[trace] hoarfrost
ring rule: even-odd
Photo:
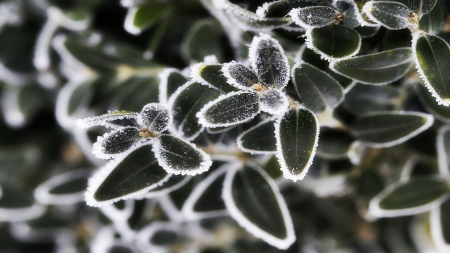
[[[320,6],[311,6],[313,7],[298,8],[291,10],[289,14],[297,25],[301,26],[307,29],[323,27],[331,24],[336,21],[336,16],[341,13],[332,7]]]
[[[369,1],[362,7],[362,12],[365,13],[370,20],[387,28],[393,30],[397,30],[405,28],[411,23],[407,20],[410,14],[410,11],[408,7],[402,3],[389,1]]]
[[[139,134],[139,129],[135,127],[124,127],[126,128],[121,128],[111,132],[98,137],[96,143],[94,143],[92,153],[97,157],[101,159],[108,159],[116,156],[116,155],[126,151],[136,143],[138,142]]]
[[[280,90],[276,90],[272,89],[265,92],[260,95],[260,104],[261,110],[275,115],[280,115],[286,111],[289,105],[288,99],[286,95],[282,92]]]
[[[234,61],[223,64],[222,71],[224,76],[227,78],[227,82],[232,85],[239,89],[249,91],[253,91],[253,85],[259,82],[258,78],[253,71],[242,64]]]
[[[149,103],[143,107],[141,113],[137,117],[137,123],[142,126],[147,128],[151,131],[155,133],[161,133],[167,129],[172,120],[172,116],[166,108],[160,104],[156,103]]]
[[[77,127],[85,129],[95,126],[104,126],[106,125],[108,121],[124,120],[126,119],[137,120],[138,115],[139,114],[135,112],[121,111],[113,111],[99,116],[95,116],[82,119],[79,119],[75,121]]]

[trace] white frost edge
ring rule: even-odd
[[[168,83],[168,79],[171,74],[176,72],[177,73],[183,76],[184,76],[181,71],[175,68],[166,68],[158,74],[158,76],[160,80],[158,92],[158,99],[160,103],[165,104],[169,109],[169,106],[167,106],[168,102],[170,95],[169,97],[167,93]]]
[[[267,13],[269,6],[272,4],[268,2],[265,2],[262,6],[258,6],[258,7],[256,11],[256,15],[262,18],[265,18],[266,16],[266,11]]]
[[[225,127],[221,129],[219,128],[206,128],[206,132],[210,134],[218,134],[226,132],[230,130],[234,127],[236,126],[231,126],[229,127]]]
[[[218,64],[209,64],[201,62],[196,64],[191,67],[191,71],[189,75],[192,79],[191,82],[197,82],[201,84],[209,87],[213,89],[221,91],[216,87],[215,87],[211,84],[202,78],[199,74],[199,70],[204,66],[215,65],[220,65]]]
[[[216,217],[220,216],[224,216],[228,214],[227,210],[220,210],[205,212],[195,212],[193,209],[195,204],[205,191],[212,183],[229,169],[230,164],[226,163],[210,174],[195,186],[195,187],[189,196],[185,201],[181,209],[181,211],[186,219],[191,220]]]
[[[86,82],[81,79],[72,81],[71,80],[67,83],[60,89],[56,99],[55,106],[55,116],[58,123],[64,128],[68,130],[72,129],[74,120],[68,113],[70,99],[74,91],[81,85],[82,85]],[[85,113],[88,110],[82,106],[81,107],[76,109],[72,115],[77,115]],[[84,97],[84,101],[81,103],[86,102]]]
[[[182,130],[183,126],[184,126],[185,120],[182,121],[179,126],[175,126],[173,119],[170,125],[169,123],[169,125],[168,129],[171,134],[179,138],[189,141],[191,141],[198,137],[199,134],[204,131],[204,126],[202,125],[201,129],[197,132],[195,133],[191,136],[186,136]],[[197,81],[191,80],[176,89],[174,93],[172,94],[168,100],[167,105],[167,109],[168,107],[170,112],[174,111],[174,103],[175,101],[179,96],[182,92],[194,83]],[[211,88],[213,86],[209,85],[205,85]],[[217,90],[217,87],[213,89]]]
[[[113,134],[120,132],[125,128],[123,127],[104,134],[103,136],[97,136],[97,140],[96,141],[93,145],[92,152],[97,158],[106,160],[115,157],[122,153],[110,154],[106,154],[103,152],[104,148],[102,146],[103,141],[107,139]],[[136,140],[136,143],[131,146],[132,147],[138,145],[139,145],[139,140]],[[135,127],[126,127],[126,128],[134,128],[138,129]]]
[[[413,88],[414,88],[415,93],[417,96],[419,100],[421,105],[425,108],[426,111],[434,115],[435,118],[440,120],[447,124],[450,124],[450,119],[446,117],[441,115],[437,112],[430,106],[428,102],[426,102],[425,98],[421,91],[420,90],[419,85],[421,84],[415,84]],[[428,90],[428,88],[426,92],[430,92]]]
[[[248,149],[242,146],[242,137],[246,135],[247,133],[252,131],[260,126],[269,122],[272,121],[275,123],[275,118],[269,118],[265,120],[250,128],[243,132],[237,137],[236,142],[238,149],[244,152],[249,153],[252,155],[267,154],[276,154],[277,151],[266,151],[254,150]]]
[[[307,65],[312,68],[327,76],[329,79],[334,81],[340,89],[342,93],[341,98],[334,103],[334,104],[330,106],[327,99],[325,99],[325,96],[320,96],[324,98],[323,100],[328,107],[335,108],[339,106],[343,101],[345,97],[345,92],[340,83],[333,77],[329,74],[322,70],[310,64],[303,61],[300,61],[293,66],[291,71],[292,81],[293,81],[295,90],[297,90],[297,83],[295,78],[294,77],[294,73],[295,69],[300,68],[302,64]],[[315,89],[318,90],[320,94],[323,94],[321,90],[317,88]],[[316,87],[318,86],[313,86]]]
[[[45,213],[46,209],[42,206],[38,204],[32,204],[34,205],[28,207],[14,208],[1,208],[0,206],[0,221],[3,222],[19,222],[34,219],[39,217]]]
[[[232,77],[229,71],[229,68],[235,65],[243,65],[245,68],[246,66],[240,62],[232,61],[231,62],[222,64],[222,68],[221,71],[223,74],[227,79],[227,83],[241,90],[247,91],[250,92],[254,92],[254,89],[251,87],[249,87],[242,85],[236,81],[236,79]],[[251,69],[247,69],[249,70],[253,72],[255,72]],[[256,72],[255,75],[256,77]]]
[[[176,222],[183,222],[185,219],[182,214],[180,210],[175,205],[173,201],[170,196],[171,195],[165,195],[158,198],[157,199],[158,203],[169,219],[170,220]]]
[[[411,179],[411,175],[413,171],[414,166],[416,165],[418,161],[417,157],[413,155],[408,159],[404,165],[401,170],[400,176],[398,181],[405,182],[406,182]]]
[[[356,79],[341,72],[335,69],[335,64],[346,60],[350,60],[367,57],[377,55],[384,54],[389,51],[393,51],[405,49],[411,49],[408,47],[404,47],[400,48],[396,48],[391,50],[369,54],[366,55],[356,56],[350,59],[346,59],[337,61],[331,61],[329,65],[329,67],[332,71],[349,79],[363,84],[378,86],[381,86],[389,84],[401,79],[402,78],[409,72],[414,63],[412,59],[414,57],[412,56],[401,62],[395,63],[394,67],[395,66],[401,65],[405,63],[410,62],[410,66],[402,73],[395,78],[390,81],[384,82],[375,83],[367,82],[360,80]],[[383,66],[384,69],[387,66]]]
[[[387,187],[373,198],[371,200],[369,203],[368,212],[375,217],[381,218],[384,217],[394,217],[403,216],[414,215],[429,211],[434,208],[439,207],[443,202],[449,198],[450,192],[445,193],[440,197],[432,202],[424,205],[411,208],[407,208],[394,210],[386,210],[379,207],[380,201],[396,189],[401,185],[412,181],[399,181],[392,184]],[[439,177],[435,177],[435,179],[440,179]]]
[[[280,193],[277,185],[260,167],[254,164],[246,164],[251,168],[255,170],[263,176],[271,188],[276,198],[282,214],[287,231],[287,235],[285,239],[281,239],[274,236],[261,229],[248,220],[239,210],[233,200],[232,193],[232,182],[237,172],[243,165],[239,163],[236,163],[229,167],[225,179],[222,194],[222,198],[231,217],[236,220],[238,224],[246,229],[250,233],[256,237],[261,239],[267,243],[279,249],[287,249],[295,242],[296,238],[291,217],[284,199]]]
[[[156,133],[161,133],[167,130],[169,125],[173,122],[173,118],[172,114],[170,110],[166,105],[159,103],[149,103],[145,105],[144,105],[141,111],[137,116],[136,120],[138,125],[146,127],[150,130]],[[152,126],[153,126],[154,121],[151,122],[150,126],[147,126],[144,124],[142,115],[144,111],[147,108],[154,108],[158,110],[167,112],[168,118],[166,127],[165,127],[160,131],[155,131]],[[158,118],[161,112],[154,118],[156,119]]]
[[[153,143],[152,150],[160,166],[168,173],[178,175],[186,175],[193,176],[208,171],[212,164],[212,160],[211,160],[210,156],[200,149],[194,144],[186,141],[180,138],[172,136],[172,137],[177,138],[195,150],[199,153],[203,160],[200,164],[200,166],[196,168],[188,168],[187,172],[185,168],[180,168],[175,169],[169,166],[165,160],[161,156],[161,150],[162,150],[160,141],[160,137],[165,135],[160,135],[159,137],[155,138]],[[170,153],[172,151],[163,150]]]
[[[27,119],[25,114],[21,111],[19,103],[19,95],[21,87],[6,85],[2,92],[0,101],[2,109],[3,118],[5,122],[9,126],[13,128],[18,128],[22,127],[27,123]]]
[[[296,24],[306,29],[320,28],[321,27],[327,26],[335,22],[335,19],[331,21],[328,23],[320,25],[309,25],[305,23],[299,18],[300,14],[300,10],[301,11],[305,9],[314,9],[320,7],[327,7],[334,10],[335,11],[335,15],[337,15],[340,13],[337,9],[327,6],[308,6],[310,7],[296,8],[292,9],[289,13],[288,15],[291,17],[295,24]]]
[[[430,232],[429,216],[428,218],[426,214],[414,216],[408,228],[410,237],[412,238],[413,246],[416,246],[417,252],[426,253],[444,253],[438,251],[432,240]],[[412,248],[408,247],[408,250],[403,252],[410,252]]]
[[[139,35],[145,27],[145,25],[142,29],[137,27],[134,25],[133,24],[133,20],[136,13],[138,9],[137,7],[131,7],[129,8],[124,21],[124,29],[129,33],[133,35]]]
[[[282,98],[282,105],[280,106],[275,110],[269,107],[266,107],[264,103],[261,102],[261,97],[263,96],[260,96],[260,110],[276,116],[280,116],[281,117],[285,111],[287,111],[289,107],[289,100],[286,94],[279,89],[272,89],[275,91],[279,93]]]
[[[425,86],[432,95],[436,100],[439,105],[448,106],[450,105],[450,100],[448,101],[444,101],[437,93],[434,88],[430,83],[425,74],[420,66],[419,61],[417,57],[416,48],[418,39],[422,36],[420,33],[415,33],[414,35],[413,33],[412,45],[413,55],[416,65],[416,69],[420,77],[423,81],[425,85]],[[443,41],[448,47],[450,52],[450,45],[439,37],[437,36],[432,36]]]
[[[430,215],[430,225],[431,235],[434,243],[437,248],[442,252],[450,252],[450,244],[447,244],[443,236],[442,231],[443,230],[441,220],[441,216],[442,214],[439,206],[431,210]]]
[[[85,200],[88,206],[99,207],[105,205],[111,204],[118,201],[128,199],[134,199],[144,194],[148,191],[161,185],[169,179],[171,175],[169,174],[162,179],[158,182],[140,190],[120,197],[104,201],[99,201],[95,200],[94,195],[98,188],[109,175],[116,167],[120,163],[132,152],[137,149],[146,145],[152,145],[148,143],[143,143],[145,144],[137,145],[125,152],[119,155],[113,160],[109,162],[104,166],[97,171],[94,175],[89,178],[87,191],[85,193]]]
[[[407,6],[402,3],[394,1],[370,1],[366,2],[361,10],[362,13],[365,13],[369,20],[373,21],[373,22],[378,24],[388,29],[393,30],[400,30],[406,28],[410,24],[408,20],[407,18],[406,20],[408,25],[407,25],[404,27],[392,27],[388,26],[382,22],[380,21],[372,15],[373,3],[392,3],[400,5],[402,5],[408,9],[409,9]],[[364,21],[364,25],[367,26],[371,26],[366,24],[370,24],[368,23]]]
[[[366,113],[358,117],[358,119],[359,119],[372,116],[381,115],[391,114],[394,115],[413,115],[422,117],[426,119],[426,123],[425,124],[409,134],[396,140],[384,143],[374,143],[363,141],[366,144],[371,147],[376,148],[385,148],[394,146],[402,143],[408,140],[417,135],[423,131],[427,129],[432,125],[434,121],[434,117],[430,114],[423,113],[419,112],[405,111],[398,111],[394,112],[390,111],[379,111],[375,112]]]
[[[90,128],[94,126],[105,126],[107,123],[107,121],[121,120],[124,119],[137,119],[138,113],[134,112],[129,112],[126,114],[114,115],[110,115],[109,113],[97,116],[90,117],[76,120],[75,123],[78,128],[86,129]]]
[[[380,26],[376,24],[372,24],[365,21],[355,1],[349,0],[333,0],[332,5],[334,7],[336,7],[337,3],[338,2],[340,1],[345,2],[351,5],[352,5],[353,9],[354,9],[356,18],[360,25],[360,26],[365,27],[377,27],[379,28]]]
[[[34,197],[36,201],[44,205],[70,205],[78,203],[84,201],[84,190],[80,192],[75,192],[67,194],[53,194],[49,192],[53,189],[58,186],[76,179],[87,178],[91,174],[89,170],[84,169],[82,170],[78,170],[66,172],[52,177],[38,186],[34,192]]]
[[[151,190],[155,190],[156,191],[149,192],[142,196],[142,198],[144,198],[148,199],[163,196],[168,194],[173,191],[177,190],[187,184],[187,182],[192,178],[189,176],[185,176],[181,181],[170,187],[159,190],[157,189],[165,185],[163,185]]]
[[[446,153],[444,142],[444,135],[448,132],[450,132],[450,127],[449,125],[445,125],[438,129],[437,137],[436,146],[438,158],[438,166],[440,174],[445,177],[448,177],[450,174],[448,161],[449,162],[447,157],[450,155]]]
[[[235,125],[246,122],[250,119],[251,119],[255,117],[260,113],[260,109],[250,117],[246,119],[238,121],[231,123],[223,123],[215,124],[208,122],[204,116],[204,113],[213,106],[217,103],[218,103],[233,96],[242,94],[247,93],[253,93],[251,92],[237,91],[239,92],[232,92],[225,94],[221,95],[216,99],[209,102],[196,114],[196,116],[199,120],[200,124],[206,127],[212,128],[217,127],[226,127]]]
[[[138,231],[136,238],[136,243],[139,248],[143,250],[142,252],[163,253],[167,253],[171,252],[170,248],[165,245],[155,245],[151,243],[151,237],[159,230],[167,230],[174,231],[177,235],[183,234],[180,224],[171,222],[158,221],[154,221],[150,223],[150,224]]]
[[[293,180],[295,182],[304,178],[313,162],[314,157],[317,149],[319,137],[320,130],[320,126],[318,121],[313,112],[306,108],[296,108],[295,110],[306,110],[310,112],[314,117],[316,125],[316,133],[317,133],[315,141],[313,145],[311,154],[307,163],[303,170],[299,175],[295,175],[290,172],[287,166],[283,155],[281,151],[282,151],[280,134],[280,125],[282,120],[286,114],[289,110],[281,117],[278,118],[275,124],[275,134],[277,149],[276,156],[280,165],[282,171],[285,178]]]
[[[261,41],[266,40],[271,42],[273,46],[277,48],[280,53],[286,69],[285,81],[282,83],[276,83],[277,89],[282,89],[288,84],[290,77],[290,69],[289,62],[284,50],[279,42],[268,34],[259,33],[261,34],[258,36],[254,36],[251,44],[249,48],[249,52],[248,57],[254,72],[255,72],[258,77],[259,80],[260,78],[260,73],[258,73],[256,64],[257,58],[258,47]]]

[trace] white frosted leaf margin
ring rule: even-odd
[[[448,125],[444,125],[438,130],[437,137],[436,148],[437,146],[438,163],[439,171],[442,176],[446,177],[450,175],[449,164],[450,160],[449,156],[450,154],[448,152],[447,154],[445,139],[444,135],[448,135],[450,131],[450,126]]]
[[[275,118],[269,118],[248,129],[242,133],[237,137],[236,142],[238,149],[244,152],[248,153],[252,155],[267,154],[274,154],[277,152],[275,151],[264,151],[254,150],[248,149],[242,146],[242,140],[241,140],[244,135],[256,128],[271,121],[274,121],[275,124]]]
[[[129,33],[135,35],[139,35],[142,31],[142,29],[133,25],[133,21],[136,14],[138,10],[138,7],[132,7],[130,8],[129,8],[125,18],[124,25],[124,29]]]
[[[126,119],[132,119],[136,120],[139,113],[133,112],[118,111],[114,111],[106,114],[76,120],[75,123],[77,127],[86,129],[95,126],[103,126],[107,125],[107,121],[121,120]]]
[[[447,214],[442,214],[441,210],[439,206],[438,206],[434,208],[433,208],[430,213],[430,226],[431,234],[433,241],[438,249],[442,252],[450,252],[450,244],[447,243],[444,238],[443,233],[443,229],[442,225],[441,220],[442,215],[449,215]]]
[[[166,68],[158,74],[159,80],[160,78],[158,98],[159,102],[163,104],[163,105],[167,105],[170,96],[167,94],[168,82],[169,76],[173,73],[177,73],[183,76],[182,72],[175,68]]]
[[[125,128],[120,128],[107,133],[106,133],[102,136],[97,136],[97,140],[96,141],[93,145],[92,154],[93,154],[98,158],[107,160],[115,157],[122,153],[108,154],[104,153],[105,148],[102,145],[103,142],[111,137],[112,135],[122,131]],[[136,143],[131,146],[130,148],[134,146],[139,145],[138,141],[136,138]],[[138,138],[138,136],[135,137]]]
[[[134,146],[127,151],[119,155],[113,160],[109,162],[104,166],[94,173],[92,177],[89,178],[87,191],[85,193],[85,200],[88,206],[99,207],[104,205],[108,205],[121,200],[130,199],[134,199],[139,198],[150,190],[160,186],[166,182],[171,176],[171,173],[158,182],[140,190],[130,194],[125,195],[120,197],[105,201],[99,201],[95,200],[94,195],[98,188],[109,175],[116,167],[119,164],[132,152],[137,149],[143,146],[148,145],[152,145],[149,143],[145,143],[143,144]]]
[[[407,8],[405,9],[409,9],[407,6],[402,3],[394,1],[370,1],[366,2],[361,10],[361,13],[367,14],[366,15],[370,21],[372,21],[377,24],[385,27],[391,30],[396,30],[405,28],[407,25],[405,27],[401,26],[397,27],[392,27],[388,26],[382,22],[380,21],[372,15],[373,5],[374,3],[379,4],[381,3],[396,4],[400,6]],[[360,24],[364,24],[364,26],[373,26],[375,25],[370,25],[370,23],[364,21],[364,22]],[[407,18],[405,23],[409,23]],[[391,10],[394,11],[396,10]],[[400,16],[395,16],[398,17]]]
[[[256,237],[261,239],[267,243],[279,249],[287,249],[295,242],[296,238],[291,217],[289,211],[282,195],[280,194],[279,189],[275,182],[269,177],[265,171],[255,164],[248,164],[248,166],[255,170],[263,176],[269,185],[276,198],[284,220],[287,236],[283,239],[278,238],[262,230],[257,226],[251,222],[240,212],[235,203],[232,196],[232,182],[238,170],[242,168],[243,164],[235,163],[229,167],[225,178],[222,196],[226,207],[231,217],[236,220],[238,224],[246,229],[250,233]]]
[[[0,207],[0,221],[3,222],[19,222],[34,219],[39,217],[44,214],[46,208],[38,204],[33,204],[33,205],[29,207],[19,208],[4,208]]]
[[[192,79],[193,82],[197,82],[201,84],[205,85],[211,88],[218,90],[218,89],[202,78],[199,73],[200,73],[203,68],[210,65],[219,65],[217,64],[209,64],[201,62],[200,62],[191,67],[191,71],[189,75]]]
[[[302,12],[314,9],[320,9],[318,8],[324,9],[328,9],[328,11],[333,11],[334,13],[334,17],[341,13],[337,10],[331,7],[323,6],[311,6],[309,7],[299,8],[295,8],[290,11],[288,15],[291,17],[295,24],[296,24],[306,29],[318,28],[332,24],[335,20],[330,21],[326,23],[324,23],[320,25],[311,25],[304,22],[300,17],[302,15],[301,11]],[[310,13],[305,17],[311,22],[313,22],[313,19],[317,19],[321,17],[314,16]]]
[[[155,190],[150,192],[149,192],[144,195],[143,194],[143,198],[150,199],[150,198],[154,198],[166,195],[173,191],[177,190],[187,184],[191,178],[192,177],[186,176],[185,176],[182,181],[181,181],[174,185],[170,187],[164,188],[160,190],[158,190],[158,188],[164,186],[162,185],[160,186],[152,190]]]
[[[289,101],[287,95],[283,92],[278,89],[276,90],[272,90],[277,93],[281,99],[277,101],[279,105],[274,108],[269,106],[263,101],[268,101],[266,96],[262,95],[260,97],[260,105],[261,111],[263,111],[271,114],[277,116],[282,116],[284,112],[288,110],[289,105]],[[268,92],[268,91],[264,92],[267,96]]]
[[[242,85],[235,80],[236,79],[232,77],[230,73],[230,68],[235,65],[241,65],[245,66],[243,64],[235,61],[231,61],[233,62],[225,63],[224,63],[221,70],[223,74],[227,79],[227,82],[231,85],[241,90],[252,92],[254,92],[254,89],[251,87],[247,87]]]

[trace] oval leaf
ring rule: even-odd
[[[431,234],[434,242],[438,249],[442,252],[446,252],[450,250],[450,218],[448,214],[450,211],[450,200],[447,200],[438,207],[431,210],[430,216]]]
[[[242,92],[234,92],[220,96],[219,98],[205,105],[197,115],[201,124],[207,127],[224,127],[242,123],[255,117],[260,112],[259,97],[256,93]]]
[[[286,111],[289,105],[289,102],[287,96],[281,91],[277,89],[271,89],[264,92],[260,95],[260,105],[261,111],[276,115],[279,115]]]
[[[323,6],[313,6],[309,7],[293,9],[289,14],[297,25],[301,26],[305,28],[316,28],[326,26],[331,24],[335,22],[337,17],[340,13],[339,11],[331,7]]]
[[[242,90],[253,91],[253,85],[259,83],[258,77],[256,75],[253,70],[248,68],[242,64],[234,61],[224,64],[222,68],[223,75],[228,79],[228,83]]]
[[[229,84],[226,77],[223,75],[222,70],[223,66],[220,64],[208,64],[198,63],[192,67],[190,75],[193,80],[200,83],[204,85],[210,86],[212,88],[217,89],[225,93],[236,91],[240,90],[239,89]]]
[[[285,178],[295,181],[303,179],[312,163],[313,158],[315,154],[318,143],[319,129],[319,124],[313,113],[307,109],[293,108],[286,112],[283,116],[278,119],[275,125],[275,134],[277,141],[277,153],[276,155],[278,159]]]
[[[121,120],[137,120],[138,113],[120,110],[121,111],[113,111],[103,115],[90,117],[82,119],[79,119],[75,121],[77,127],[86,129],[95,126],[108,126],[108,122],[111,122]]]
[[[426,109],[426,111],[432,114],[438,119],[445,122],[445,123],[450,124],[450,107],[444,106],[439,104],[437,101],[427,89],[423,83],[419,80],[418,81],[415,85],[415,90],[418,97],[420,101],[422,106]]]
[[[342,100],[344,95],[343,90],[339,83],[336,80],[326,73],[311,65],[306,63],[297,63],[292,70],[292,76],[296,91],[302,103],[309,109],[316,113],[320,113],[328,108],[335,108]]]
[[[390,83],[400,79],[410,70],[414,63],[411,48],[399,48],[391,50],[368,55],[358,56],[348,59],[331,63],[329,68],[337,73],[362,83],[378,85],[382,85]]]
[[[410,9],[405,5],[401,3],[390,1],[368,1],[364,6],[362,10],[371,20],[389,29],[394,30],[403,29],[410,25],[409,19],[410,13]]]
[[[212,163],[210,157],[203,151],[199,149],[194,145],[176,137],[169,135],[163,134],[156,139],[153,145],[153,151],[154,151],[159,163],[168,173],[186,175],[194,175],[202,173],[208,170]]]
[[[448,176],[450,173],[450,127],[447,125],[445,125],[439,129],[437,137],[437,147],[438,161],[440,174],[443,176]]]
[[[167,4],[156,2],[151,2],[151,5],[145,5],[133,7],[129,9],[125,21],[124,26],[125,30],[132,34],[138,35],[143,31],[149,28],[156,22],[167,14],[169,10]]]
[[[256,125],[247,130],[237,137],[237,142],[238,148],[243,151],[252,154],[273,154],[277,151],[276,145],[274,120],[269,119],[260,123]]]
[[[448,89],[448,85],[450,82],[450,47],[448,43],[439,37],[437,36],[426,34],[416,34],[413,38],[412,46],[416,63],[416,67],[427,88],[436,99],[438,103],[446,106],[450,105],[450,89]]]
[[[286,205],[274,181],[258,166],[251,164],[246,165],[244,168],[239,170],[240,164],[237,164],[233,167],[228,169],[225,180],[222,196],[226,207],[232,217],[243,227],[255,236],[269,244],[280,249],[286,249],[296,240],[290,215]]]
[[[356,119],[352,126],[353,133],[358,140],[362,141],[373,147],[389,147],[397,145],[410,139],[430,127],[435,119],[432,116],[427,114],[415,112],[375,112],[365,114]]]
[[[148,128],[151,132],[156,133],[160,133],[165,131],[172,120],[172,116],[166,108],[160,104],[156,103],[149,103],[144,106],[142,110],[139,114],[137,118],[137,123],[142,126]]]
[[[376,217],[392,217],[409,215],[413,215],[428,211],[438,206],[450,196],[449,191],[449,187],[444,179],[430,177],[432,178],[417,178],[405,182],[403,181],[392,184],[372,199],[369,205],[369,212]]]
[[[207,56],[212,55],[216,56],[219,60],[222,58],[221,43],[218,31],[218,25],[208,20],[200,20],[191,27],[183,40],[182,45],[182,54],[187,62],[201,62]]]
[[[158,87],[159,87],[159,94],[158,98],[160,103],[166,103],[169,99],[170,96],[180,87],[188,81],[188,80],[179,70],[172,68],[165,68],[159,75],[160,80],[161,80]]]
[[[107,133],[102,136],[98,136],[97,140],[94,144],[92,153],[97,157],[101,159],[108,159],[114,157],[119,154],[124,152],[130,148],[138,142],[140,131],[137,127],[125,127],[124,128],[120,128],[109,133]]]
[[[434,35],[438,34],[440,30],[441,30],[444,23],[444,16],[442,8],[440,3],[438,1],[435,6],[432,10],[432,11],[427,14],[422,16],[420,19],[419,24],[419,28],[429,34],[433,34]]]

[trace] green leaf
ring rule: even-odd
[[[173,121],[170,127],[171,133],[187,140],[193,140],[203,131],[204,127],[198,121],[196,115],[206,104],[220,96],[220,91],[195,82],[189,82],[178,89],[174,95],[170,98],[169,103],[171,112],[173,115]]]
[[[226,77],[223,75],[222,70],[223,66],[220,64],[208,64],[200,63],[192,66],[191,76],[193,80],[200,83],[211,87],[219,90],[225,93],[233,92],[234,91],[238,91],[239,89],[229,84]]]
[[[140,130],[136,127],[132,127],[128,127],[120,128],[109,133],[106,133],[102,136],[98,136],[96,141],[93,145],[93,149],[92,153],[98,158],[103,159],[109,159],[114,157],[119,154],[124,152],[130,148],[139,141],[140,134]]]
[[[254,91],[253,85],[259,83],[258,77],[253,70],[248,68],[242,64],[234,61],[224,64],[222,68],[223,75],[227,78],[228,83],[241,90]]]
[[[282,249],[287,249],[295,240],[295,236],[291,219],[289,212],[276,184],[259,166],[252,164],[248,164],[242,168],[240,164],[235,164],[233,167],[229,168],[225,179],[222,197],[229,212],[231,217],[235,219],[239,224],[256,237],[277,248]]]
[[[425,178],[416,178],[409,181],[400,181],[389,186],[370,201],[369,208],[369,212],[376,217],[391,217],[413,215],[425,212],[437,207],[450,196],[448,183],[444,179],[435,177],[427,177]]]
[[[425,34],[416,34],[413,38],[412,46],[416,63],[416,67],[427,88],[436,99],[438,103],[446,106],[450,105],[450,89],[448,89],[448,85],[450,82],[450,45],[441,38],[437,36]]]
[[[389,111],[395,109],[396,102],[400,98],[401,92],[395,87],[387,85],[383,86],[374,86],[361,84],[357,84],[346,94],[345,99],[342,104],[344,108],[353,114],[356,115],[377,111]]]
[[[297,8],[302,8],[317,5],[317,3],[312,1],[306,0],[277,0],[279,1],[267,2],[265,3],[257,9],[256,14],[261,17],[283,17],[287,16],[292,9]]]
[[[333,60],[339,60],[346,59],[353,56],[358,53],[361,45],[361,39],[359,34],[355,30],[338,25],[325,26],[325,27],[310,29],[306,30],[307,42],[307,46],[314,51],[319,54],[324,58],[330,61]]]
[[[106,204],[110,204],[125,199],[139,198],[150,190],[159,186],[168,180],[171,175],[166,172],[158,163],[158,161],[152,151],[151,145],[147,144],[132,149],[119,156],[98,170],[89,180],[88,185],[88,189],[86,193],[86,201],[88,205],[98,207]]]
[[[159,93],[158,97],[160,103],[166,103],[169,99],[172,94],[180,87],[188,81],[188,79],[178,70],[174,68],[165,68],[159,75],[160,80],[161,80],[159,84]]]
[[[270,89],[260,94],[260,110],[274,115],[280,115],[286,111],[289,105],[289,102],[287,97],[284,92],[280,91],[280,89]]]
[[[447,252],[450,248],[450,217],[448,214],[450,211],[450,200],[445,200],[440,206],[435,208],[431,210],[430,215],[430,226],[432,238],[434,243],[441,252]]]
[[[306,28],[317,28],[329,25],[337,21],[337,16],[341,13],[334,8],[325,6],[311,6],[313,7],[297,8],[292,10],[289,14],[292,18],[295,23],[300,26]]]
[[[210,157],[202,150],[198,148],[193,144],[173,136],[165,134],[161,134],[153,143],[153,150],[160,166],[162,166],[168,173],[186,175],[194,175],[202,173],[208,170],[212,163]]]
[[[165,131],[168,127],[172,120],[172,116],[167,108],[158,103],[149,103],[144,106],[142,110],[137,117],[137,123],[142,127],[146,128],[153,133],[160,133]]]
[[[222,59],[222,48],[220,47],[221,43],[219,35],[217,31],[218,25],[209,20],[200,20],[193,25],[189,30],[185,36],[182,43],[182,54],[187,62],[201,62],[207,56],[212,55],[216,56],[219,61]]]
[[[289,67],[288,60],[281,45],[280,45],[278,41],[266,34],[262,34],[259,36],[255,36],[249,49],[249,59],[253,69],[256,73],[259,79],[265,86],[280,89],[284,88],[287,84],[289,80]]]
[[[79,119],[75,121],[77,127],[86,129],[95,126],[105,126],[110,122],[116,121],[119,120],[137,120],[138,113],[134,112],[125,111],[121,110],[122,111],[113,111],[103,115],[90,117],[82,119]]]
[[[331,76],[315,67],[307,63],[302,62],[295,65],[292,70],[292,77],[297,93],[301,100],[302,104],[315,113],[319,113],[327,109],[337,107],[343,99],[343,90],[339,83]]]
[[[353,122],[352,131],[357,139],[366,143],[373,147],[389,147],[397,145],[406,141],[432,126],[434,119],[431,115],[417,112],[374,112],[362,115]]]
[[[371,20],[389,29],[394,30],[403,29],[409,26],[411,23],[409,22],[410,10],[407,6],[401,3],[390,1],[370,1],[366,2],[362,10]]]
[[[312,163],[313,158],[315,154],[318,143],[319,129],[319,124],[313,113],[309,109],[293,108],[286,112],[283,116],[279,118],[275,124],[275,136],[277,140],[277,154],[276,154],[285,178],[295,181],[303,179]]]
[[[260,112],[259,97],[257,93],[241,92],[233,92],[225,95],[222,95],[217,99],[206,104],[196,115],[199,119],[199,123],[206,127],[224,127],[242,123],[255,117]]]
[[[421,16],[426,14],[430,12],[433,9],[437,2],[437,0],[393,0],[399,2],[400,2],[407,6],[413,11],[417,13],[417,14]]]
[[[445,122],[445,123],[450,124],[450,107],[444,106],[439,104],[429,91],[427,89],[421,81],[418,81],[415,85],[415,90],[418,97],[420,101],[422,106],[426,109],[426,111],[432,114],[438,119]]]
[[[152,2],[148,5],[137,6],[129,8],[125,20],[124,27],[126,31],[132,34],[137,35],[149,28],[153,25],[158,21],[163,18],[168,14],[170,10],[167,5],[168,4],[157,2]]]
[[[333,6],[340,11],[343,16],[343,19],[338,23],[345,27],[350,28],[355,28],[359,26],[360,26],[360,19],[362,22],[362,16],[361,16],[357,5],[354,1],[346,0],[336,0],[338,1],[333,1]]]
[[[391,50],[368,55],[358,56],[348,59],[331,63],[329,68],[340,74],[359,82],[367,84],[382,85],[390,83],[400,79],[410,70],[414,63],[411,48],[399,48]]]
[[[237,145],[240,150],[252,154],[274,154],[277,150],[276,145],[274,120],[270,119],[261,122],[245,131],[237,137]]]
[[[440,174],[443,176],[447,176],[450,175],[450,127],[447,125],[443,125],[439,130],[437,136],[437,140],[436,147],[437,145],[438,162]]]
[[[419,24],[419,28],[429,34],[433,34],[434,35],[438,34],[440,30],[441,30],[444,23],[444,15],[443,10],[440,3],[438,1],[435,6],[432,10],[432,11],[427,14],[422,16],[420,19]]]

